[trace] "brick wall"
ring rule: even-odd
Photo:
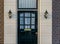
[[[52,44],[52,0],[40,0],[40,14],[39,15],[41,16],[38,16],[38,20],[40,18],[39,22],[40,20],[40,24],[37,25],[40,25],[40,29],[38,29],[38,32],[40,30],[40,44]],[[48,13],[48,18],[46,20],[44,17],[44,12],[47,10],[49,14]],[[38,26],[38,28],[39,28],[39,27]]]
[[[4,44],[4,0],[0,0],[0,44]]]
[[[17,44],[17,0],[4,0],[4,44]],[[13,11],[12,12],[12,18],[10,20],[8,14],[9,10]]]
[[[60,44],[60,0],[52,0],[52,44]]]

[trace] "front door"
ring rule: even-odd
[[[26,12],[28,11],[23,12],[19,11],[18,14],[18,44],[37,44],[37,12],[35,11],[36,12],[32,11]]]

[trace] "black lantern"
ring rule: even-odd
[[[44,16],[47,20],[48,16],[48,11],[46,10],[44,14]]]
[[[8,13],[9,14],[9,18],[12,18],[12,13],[10,9]]]

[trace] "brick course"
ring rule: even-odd
[[[4,44],[4,0],[0,0],[0,44]]]
[[[52,0],[52,44],[60,44],[60,0]]]

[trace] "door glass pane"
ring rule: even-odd
[[[22,25],[20,25],[20,29],[24,29],[24,26]]]
[[[31,29],[35,29],[35,25],[31,25]]]
[[[33,13],[30,14],[32,15],[30,16],[35,17],[35,14]]]
[[[25,25],[25,29],[26,28],[30,29],[30,26],[28,25],[29,26]]]
[[[36,8],[36,0],[19,0],[19,8]]]
[[[31,24],[35,24],[35,18],[31,18]]]
[[[20,13],[20,17],[23,17],[24,13]]]
[[[30,13],[25,13],[25,17],[30,17]]]
[[[23,24],[23,18],[20,18],[20,24]]]
[[[25,24],[30,24],[30,18],[25,18]]]

